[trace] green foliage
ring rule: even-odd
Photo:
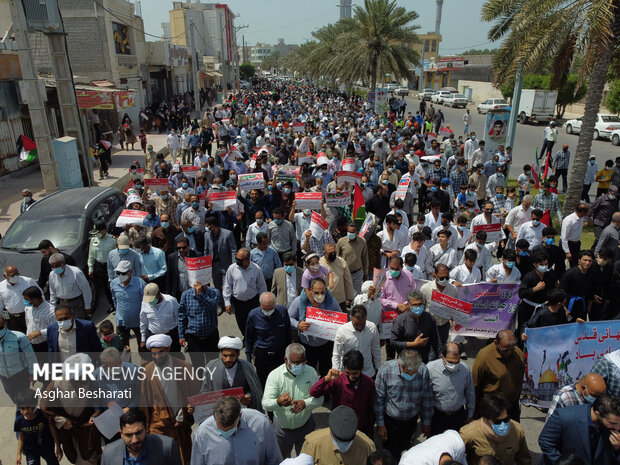
[[[607,96],[606,106],[609,110],[614,113],[620,113],[620,79],[615,79],[610,85],[610,90]]]
[[[261,64],[261,69],[267,71],[271,70],[272,68],[279,69],[280,67],[280,56],[278,52],[275,52],[265,58]]]
[[[255,67],[249,62],[243,62],[239,67],[239,72],[241,76],[242,79],[247,80],[251,79],[254,75],[255,75],[256,71]]]
[[[490,49],[486,48],[484,49],[470,49],[466,51],[461,53],[460,55],[491,55],[496,53],[497,49]]]
[[[588,88],[585,83],[578,87],[579,83],[579,78],[575,73],[567,76],[565,80],[558,89],[558,95],[556,103],[556,112],[558,118],[563,118],[567,106],[582,100],[586,96]]]
[[[551,77],[550,75],[530,74],[526,74],[523,79],[522,89],[542,89],[546,90],[550,88]],[[514,89],[515,81],[514,75],[508,79],[506,83],[500,86],[500,90],[504,98],[508,98],[512,97]]]

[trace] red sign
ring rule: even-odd
[[[84,109],[114,109],[114,93],[107,91],[88,90],[76,89],[76,92],[78,107]]]
[[[149,179],[144,179],[145,186],[161,188],[165,188],[169,187],[169,183],[167,179],[157,178],[153,178]]]
[[[196,423],[200,423],[213,414],[213,409],[218,399],[228,396],[233,396],[239,399],[244,396],[243,388],[239,387],[218,391],[212,391],[190,397],[187,399],[190,405],[195,408],[193,416]]]
[[[497,232],[501,231],[501,223],[492,223],[494,224],[481,225],[477,225],[473,227],[473,234],[477,233],[479,231],[484,231],[488,233],[493,232]]]
[[[463,326],[467,326],[471,312],[472,304],[449,296],[434,290],[433,289],[431,297],[430,313],[446,319],[454,320],[456,324]]]

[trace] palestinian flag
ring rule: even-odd
[[[20,160],[28,162],[35,160],[37,157],[37,148],[35,142],[31,140],[23,135],[20,135],[17,140],[16,145],[16,152],[19,156]]]
[[[352,213],[352,220],[355,221],[358,215],[358,211],[360,211],[360,217],[362,214],[365,218],[365,204],[362,191],[357,183],[354,183],[354,193]]]

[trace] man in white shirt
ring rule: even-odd
[[[424,279],[433,272],[433,267],[430,253],[424,245],[426,238],[423,232],[418,231],[413,233],[411,243],[403,248],[401,252],[401,256],[404,257],[409,253],[415,254],[417,258],[416,264],[422,271]]]
[[[531,215],[532,211],[531,207],[533,200],[532,196],[528,195],[524,195],[521,205],[517,206],[510,210],[505,220],[504,227],[509,231],[510,235],[508,238],[508,243],[507,248],[514,248],[510,245],[517,241],[517,236],[522,225],[531,220]]]
[[[541,222],[543,212],[539,209],[533,209],[531,212],[531,221],[524,223],[521,227],[517,236],[516,241],[523,239],[527,240],[530,246],[530,250],[542,243],[542,232],[546,225]]]
[[[171,352],[181,352],[181,347],[179,342],[178,325],[178,313],[179,305],[176,299],[172,296],[160,292],[159,287],[156,283],[149,283],[144,287],[143,299],[140,314],[140,323],[141,341],[140,346],[142,349],[146,348],[147,339],[153,335],[163,334],[171,337],[172,341]]]
[[[482,226],[499,225],[498,229],[495,231],[488,231],[486,235],[486,247],[490,249],[491,251],[496,249],[500,241],[505,237],[501,225],[502,221],[501,217],[501,213],[497,216],[493,214],[494,208],[494,204],[489,201],[484,203],[482,213],[473,218],[471,225],[471,231],[477,231],[476,226]]]
[[[431,211],[425,215],[425,226],[429,226],[432,231],[439,226],[441,226],[442,214],[440,211],[440,205],[432,204],[431,207]]]
[[[452,232],[447,229],[442,229],[437,236],[438,243],[432,246],[430,249],[431,260],[434,267],[440,264],[444,264],[451,270],[457,266],[457,253],[455,249],[449,245],[449,243]]]
[[[25,307],[22,294],[26,289],[33,286],[39,289],[35,280],[31,278],[20,275],[18,268],[14,265],[7,265],[4,269],[4,279],[0,284],[0,311],[5,316],[6,326],[9,330],[26,333],[26,328]]]
[[[485,141],[480,141],[478,145],[478,149],[473,152],[471,156],[471,160],[472,166],[476,166],[480,164],[484,165],[489,158],[489,156],[485,149]]]
[[[180,140],[174,129],[171,130],[166,140],[166,144],[170,152],[171,157],[173,161],[176,160],[180,146]]]
[[[47,327],[55,322],[55,308],[45,300],[41,291],[37,286],[31,286],[22,292],[24,304],[29,303],[25,308],[26,318],[26,329],[25,333],[30,341],[35,352],[48,352],[47,335]]]
[[[407,244],[407,236],[406,232],[401,232],[399,223],[396,215],[388,214],[385,221],[385,229],[379,232],[377,235],[382,242],[381,253],[382,262],[382,267],[386,267],[390,259],[395,256],[399,256],[402,250]]]
[[[476,136],[475,132],[472,131],[470,134],[470,138],[465,142],[464,147],[464,155],[470,170],[474,166],[472,162],[472,156],[474,152],[478,149],[479,145]]]
[[[514,250],[508,249],[504,249],[502,256],[502,262],[489,268],[486,274],[486,282],[491,283],[514,282],[520,282],[521,274],[519,270],[516,266],[516,255]]]
[[[581,202],[577,207],[574,212],[569,215],[562,221],[561,228],[561,239],[562,247],[570,264],[571,267],[577,266],[581,248],[581,239],[583,227],[588,224],[586,218],[589,212],[589,205]]]
[[[64,256],[59,253],[50,256],[49,263],[52,270],[49,276],[49,281],[50,303],[55,306],[59,304],[64,304],[69,306],[76,317],[84,317],[89,320],[92,315],[91,305],[92,303],[92,294],[89,283],[84,274],[78,267],[66,265]]]
[[[469,136],[469,128],[471,124],[472,120],[472,117],[469,109],[467,109],[465,114],[463,116],[464,128],[464,132],[465,136]]]
[[[362,305],[356,305],[351,310],[351,321],[340,326],[336,333],[332,357],[332,367],[340,371],[344,370],[342,361],[344,354],[351,350],[358,350],[362,353],[364,360],[364,367],[362,372],[372,378],[381,365],[381,357],[380,334],[375,324],[371,322],[367,321],[367,309]]]
[[[404,173],[401,178],[401,182],[404,179],[410,179],[410,181],[407,192],[408,195],[411,195],[413,201],[412,205],[415,206],[415,202],[417,198],[418,194],[418,188],[421,187],[421,180],[419,175],[416,171],[416,167],[415,163],[411,162],[408,167],[408,172]],[[409,213],[412,216],[413,207]]]
[[[251,224],[248,228],[246,235],[246,248],[253,249],[257,244],[256,237],[259,232],[267,233],[268,228],[268,224],[264,220],[264,212],[261,210],[255,212],[255,222]]]
[[[465,252],[470,249],[476,251],[477,256],[474,267],[479,268],[482,276],[485,276],[488,269],[493,265],[493,261],[490,249],[485,246],[487,239],[487,233],[484,231],[478,231],[472,238],[474,241],[465,248]],[[461,259],[461,264],[465,263],[464,262],[465,253]]]
[[[546,159],[547,152],[552,156],[553,152],[552,151],[554,145],[557,140],[558,135],[558,131],[555,126],[556,126],[554,121],[551,121],[545,129],[545,137],[542,148],[539,158],[542,159]]]
[[[450,283],[460,288],[464,284],[473,284],[481,281],[481,273],[479,268],[474,267],[478,254],[476,250],[470,249],[465,250],[463,257],[464,261],[450,272]]]

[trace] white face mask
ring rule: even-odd
[[[333,443],[340,453],[346,453],[351,447],[353,443],[353,439],[352,441],[348,441],[346,442],[335,439],[332,434],[332,439]]]
[[[454,372],[457,370],[458,366],[458,364],[451,363],[444,361],[444,365],[447,371],[450,372]]]
[[[325,299],[325,294],[313,294],[313,299],[318,303],[323,303],[323,302]]]
[[[7,281],[11,284],[17,284],[19,281],[19,275],[15,275],[13,276],[7,277]]]
[[[59,321],[57,322],[60,330],[66,331],[70,329],[71,328],[73,324],[73,320],[62,320],[64,321]]]
[[[269,310],[271,311],[266,311],[263,309],[261,309],[263,314],[264,314],[264,315],[269,317],[270,316],[274,313],[275,309]]]

